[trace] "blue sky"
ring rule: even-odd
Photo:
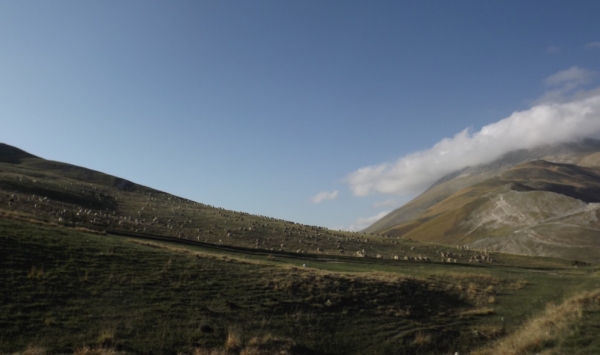
[[[600,64],[600,1],[439,1],[0,1],[0,140],[45,158],[75,164],[123,177],[141,184],[215,206],[333,228],[358,229],[409,200],[446,172],[471,164],[483,163],[510,149],[542,144],[544,139],[515,136],[514,132],[565,132],[550,141],[564,141],[600,133],[597,105]]]

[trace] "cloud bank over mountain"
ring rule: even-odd
[[[366,196],[374,193],[408,195],[420,193],[446,174],[465,167],[489,162],[510,151],[521,149],[528,149],[547,144],[575,141],[585,138],[600,138],[600,88],[588,91],[580,90],[582,86],[588,84],[596,77],[596,73],[582,68],[573,67],[548,77],[545,81],[548,91],[530,109],[513,113],[508,117],[486,126],[475,132],[470,129],[466,129],[451,138],[445,138],[429,149],[404,156],[395,161],[360,168],[346,176],[345,180],[355,196]]]

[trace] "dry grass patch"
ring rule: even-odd
[[[122,354],[116,350],[112,348],[101,348],[103,347],[96,348],[88,347],[84,347],[76,350],[73,354],[74,355],[117,355]]]
[[[491,294],[496,294],[496,289],[493,285],[489,285],[491,286],[488,286],[485,290],[486,293]]]
[[[32,278],[36,279],[44,277],[45,273],[43,269],[44,268],[37,268],[34,266],[33,265],[27,275],[27,278]]]
[[[418,331],[415,335],[415,337],[413,341],[413,345],[415,345],[421,347],[428,345],[431,343],[433,338],[431,334],[423,331]]]
[[[235,327],[232,327],[228,329],[228,333],[224,344],[225,348],[229,351],[235,351],[239,350],[242,346],[242,337],[240,329],[239,329]]]
[[[234,331],[230,329],[223,348],[215,348],[211,349],[201,348],[195,348],[190,355],[265,355],[269,354],[286,355],[292,355],[298,353],[295,350],[296,344],[292,339],[288,338],[277,337],[270,334],[265,335],[261,337],[253,337],[244,345],[241,340],[242,336],[241,330],[236,328]]]
[[[114,328],[106,328],[108,329],[103,329],[99,334],[98,338],[96,339],[97,343],[102,345],[105,346],[109,346],[114,345],[115,341],[115,337],[116,329]]]
[[[525,288],[525,286],[529,284],[527,281],[523,280],[518,280],[508,285],[508,289],[516,290],[520,290],[524,288]]]
[[[483,316],[493,314],[495,313],[494,309],[489,307],[481,307],[483,308],[479,308],[467,310],[463,311],[458,314],[459,317],[478,316]]]
[[[549,304],[544,312],[539,316],[530,320],[510,335],[496,342],[490,346],[474,352],[475,355],[499,354],[512,355],[517,355],[543,351],[548,350],[555,346],[557,339],[566,334],[571,326],[582,316],[584,309],[592,307],[598,307],[600,304],[600,289],[592,292],[586,292],[568,299],[559,305]]]
[[[22,352],[17,354],[22,355],[46,355],[47,352],[45,348],[37,346],[29,346]]]
[[[474,332],[479,335],[487,339],[496,339],[500,337],[501,336],[505,335],[507,329],[503,326],[491,325],[487,324],[489,325],[483,325],[478,327]]]
[[[289,355],[294,354],[294,349],[296,345],[294,341],[288,338],[284,338],[276,337],[270,334],[264,335],[266,336],[251,338],[245,348],[240,351],[240,355],[249,355],[272,354]]]
[[[498,303],[498,295],[502,295],[507,291],[523,289],[529,282],[521,279],[517,280],[513,279],[505,279],[487,274],[483,273],[475,273],[437,272],[435,277],[440,279],[447,284],[445,288],[448,292],[457,292],[471,303],[480,307],[484,307],[489,304],[494,304]]]

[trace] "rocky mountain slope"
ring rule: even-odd
[[[466,168],[444,177],[417,198],[386,216],[365,230],[371,233],[380,233],[408,238],[418,241],[457,245],[465,245],[511,253],[584,259],[590,261],[600,261],[600,169],[600,140],[586,140],[581,142],[546,146],[531,150],[524,150],[512,152],[489,164]]]

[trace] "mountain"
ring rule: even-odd
[[[342,232],[229,210],[198,203],[90,169],[44,159],[0,143],[0,284],[6,292],[0,292],[0,348],[6,354],[176,354],[352,354],[444,354],[457,353],[500,354],[553,349],[555,353],[598,353],[599,294],[596,281],[600,268],[573,260],[485,252],[392,237]],[[547,203],[534,212],[547,218],[577,218],[592,223],[595,215],[587,209],[598,196],[590,167],[595,159],[588,154],[584,163],[553,163],[535,160],[508,168],[494,178],[482,180],[434,205],[442,215],[460,203],[480,212],[462,228],[478,231],[493,224],[528,223],[527,214],[520,210],[504,220],[497,218],[506,207],[521,208],[520,193],[554,194],[561,216]],[[523,180],[534,175],[537,185],[502,181]],[[469,169],[438,183],[448,186]],[[491,194],[479,200],[483,190]]]
[[[193,201],[140,185],[122,178],[70,164],[47,160],[6,144],[0,143],[0,218],[24,220],[60,228],[73,228],[100,233],[110,232],[146,234],[183,239],[197,242],[273,252],[303,254],[354,255],[358,252],[374,257],[378,255],[389,259],[398,254],[405,255],[406,243],[398,243],[385,237],[338,231],[237,211],[233,211]],[[434,257],[436,249],[418,251],[422,257]]]
[[[423,194],[425,198],[411,202],[413,210],[402,208],[415,218],[400,217],[400,221],[378,231],[393,237],[364,233],[343,232],[237,211],[233,211],[196,202],[147,187],[116,176],[65,163],[47,160],[6,144],[0,144],[0,218],[23,220],[60,228],[72,228],[101,233],[112,232],[154,235],[211,244],[281,253],[379,257],[384,259],[401,258],[415,258],[439,260],[440,252],[450,247],[420,242],[434,242],[442,244],[468,244],[481,249],[488,248],[516,253],[556,256],[573,260],[594,261],[597,250],[594,238],[590,238],[590,230],[596,228],[591,207],[600,198],[599,187],[594,184],[596,160],[593,152],[600,151],[600,142],[590,142],[570,146],[570,157],[579,156],[575,164],[529,161],[528,165],[513,165],[533,156],[531,152],[517,152],[489,165],[465,169],[443,179]],[[501,203],[521,203],[524,195],[506,195],[511,191],[554,194],[563,198],[551,200],[570,208],[553,213],[545,211],[546,218],[562,218],[559,232],[558,240],[569,230],[569,238],[578,246],[568,253],[552,244],[552,252],[538,249],[540,228],[547,228],[548,223],[534,226],[526,223],[539,215],[525,218],[509,216],[499,222],[494,219],[498,213],[488,201],[502,197]],[[498,239],[499,231],[512,233],[510,223],[515,224],[512,238]],[[464,252],[457,261],[466,262],[479,252]],[[567,162],[565,153],[550,149],[543,156],[561,156]],[[509,256],[496,256],[495,263],[511,263]],[[533,181],[521,181],[525,175],[538,177]],[[551,199],[544,196],[536,198],[543,203]],[[579,223],[576,231],[566,223]],[[515,238],[525,234],[529,239]],[[580,252],[582,244],[589,247]],[[399,235],[413,240],[401,240]],[[557,174],[563,178],[559,184]]]
[[[465,168],[443,177],[422,194],[405,205],[393,211],[363,231],[399,236],[423,242],[431,242],[454,245],[467,245],[474,248],[488,249],[510,253],[583,259],[596,262],[600,261],[600,165],[600,140],[584,140],[579,142],[544,146],[538,148],[511,152],[488,164]]]

